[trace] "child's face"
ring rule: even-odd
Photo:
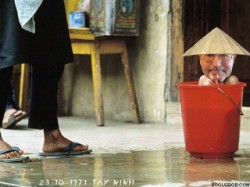
[[[235,58],[236,58],[236,55],[228,54],[207,54],[203,55],[200,55],[200,62],[202,70],[205,76],[209,78],[210,79],[216,79],[221,83],[231,74]]]

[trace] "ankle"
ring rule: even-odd
[[[59,139],[63,136],[62,135],[59,129],[44,129],[44,133],[45,141],[47,140],[52,141],[50,140],[54,141]]]

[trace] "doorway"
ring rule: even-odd
[[[246,49],[250,52],[250,11],[249,13],[250,6],[249,2],[244,0],[220,0],[216,1],[212,0],[184,0],[183,3],[183,19],[184,51],[188,49],[192,46],[201,38],[213,29],[213,28],[218,27],[227,33]],[[246,82],[247,84],[244,90],[243,101],[243,106],[250,106],[250,57],[237,55],[236,59],[232,74],[237,76],[241,82]],[[198,56],[192,56],[184,59],[184,81],[197,81],[202,74],[200,66]]]

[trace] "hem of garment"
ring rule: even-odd
[[[30,60],[26,60],[11,58],[6,61],[5,59],[5,62],[1,61],[1,58],[0,59],[0,69],[5,68],[7,68],[15,65],[28,64],[37,64],[35,63],[42,64],[47,62],[52,63],[50,62],[55,62],[55,64],[67,64],[72,63],[74,62],[74,58],[72,57],[73,58],[65,59],[54,59],[38,60],[33,60],[35,59]],[[1,53],[0,56],[1,57]]]
[[[37,122],[37,120],[29,120],[28,124],[28,128],[41,130],[48,129],[59,129],[59,127],[58,120],[57,119],[53,120],[40,122]],[[33,121],[35,122],[32,122]]]

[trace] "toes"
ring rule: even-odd
[[[22,115],[22,111],[20,110],[14,113],[15,117],[20,116],[18,115]]]
[[[20,155],[16,152],[10,152],[12,153],[7,153],[6,156],[7,159],[11,159],[20,157]]]
[[[23,152],[19,153],[21,152],[12,151],[14,152],[6,153],[6,158],[9,159],[15,158],[19,158]]]
[[[88,150],[89,149],[88,145],[84,145],[82,146],[86,149],[84,150]]]
[[[27,115],[27,112],[23,111],[22,110],[22,115]]]
[[[72,150],[77,151],[84,151],[88,150],[88,145],[77,143],[77,145],[74,145],[72,148]]]
[[[1,155],[0,154],[0,158],[8,159],[19,158],[23,153],[23,151],[22,150],[18,152],[16,151],[9,152]]]
[[[8,153],[10,154],[12,158],[16,158],[21,156],[20,155],[18,152],[14,151],[15,152]]]
[[[89,150],[88,149],[88,145],[86,145],[80,144],[82,145],[78,145],[76,148],[76,150],[81,151]]]
[[[20,155],[21,155],[25,152],[23,150],[19,150],[18,153]]]

